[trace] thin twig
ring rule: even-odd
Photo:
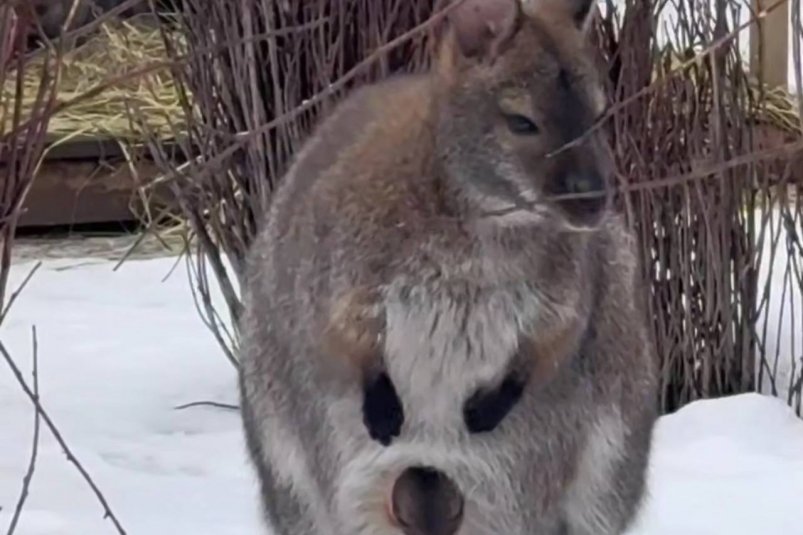
[[[210,401],[199,401],[180,405],[173,408],[176,410],[183,410],[194,407],[201,406],[208,406],[230,410],[238,411],[241,408],[237,405],[235,405],[218,402]]]
[[[104,517],[111,520],[118,534],[126,535],[126,532],[112,510],[105,497],[87,471],[79,461],[67,444],[53,421],[43,407],[37,395],[32,391],[4,344],[0,340],[0,352],[14,375],[18,383],[33,404],[53,436],[62,448],[69,462],[73,464],[92,491],[103,508]]]
[[[12,306],[20,294],[27,285],[33,276],[41,266],[43,262],[39,261],[35,265],[29,272],[17,289],[11,294],[7,304],[3,308],[3,303],[0,301],[0,326],[2,324]]]
[[[147,237],[147,230],[140,233],[135,240],[133,244],[129,247],[127,249],[121,257],[116,263],[111,270],[114,272],[118,271],[121,266],[126,262]]]
[[[702,178],[709,177],[737,167],[749,165],[763,160],[796,153],[803,150],[803,138],[797,141],[740,155],[718,163],[701,165],[697,170],[686,173],[632,183],[612,189],[617,193],[628,193],[666,188],[693,182]],[[522,209],[534,209],[544,201],[521,201],[512,207],[484,212],[484,217],[496,217],[509,214]],[[597,191],[590,192],[552,195],[544,198],[546,200],[556,202],[571,200],[592,199],[603,197],[606,193]]]
[[[32,481],[35,470],[39,444],[40,426],[40,414],[38,410],[34,410],[34,423],[32,445],[32,450],[27,471],[24,477],[21,492],[10,524],[6,535],[12,535],[14,533],[29,493],[29,489]],[[32,326],[32,345],[33,349],[32,358],[32,373],[33,393],[37,402],[39,398],[38,366],[38,344],[36,331],[36,327]]]
[[[377,61],[381,59],[390,51],[422,34],[440,22],[455,8],[465,0],[458,0],[431,17],[426,21],[379,47],[342,76],[323,90],[286,113],[281,115],[254,129],[236,134],[237,139],[212,158],[205,162],[193,177],[197,180],[201,179],[218,170],[225,161],[250,142],[274,129],[295,119],[336,94],[343,89],[354,79]],[[172,177],[178,176],[179,172],[173,172]]]

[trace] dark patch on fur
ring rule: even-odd
[[[469,432],[475,434],[493,431],[504,419],[521,398],[524,391],[525,382],[518,374],[510,373],[497,388],[490,390],[479,389],[467,400],[464,406],[464,420]]]
[[[364,390],[363,415],[363,420],[371,438],[386,446],[390,444],[393,438],[399,436],[404,419],[403,407],[396,391],[395,387],[387,374],[382,372],[373,379],[366,382]]]

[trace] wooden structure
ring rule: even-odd
[[[79,138],[53,147],[47,152],[39,172],[25,201],[18,228],[64,226],[133,222],[137,219],[131,208],[138,186],[154,179],[160,173],[156,165],[148,159],[137,160],[135,170],[131,168],[119,144],[113,139]]]
[[[789,0],[777,4],[778,0],[752,0],[753,8],[757,14],[766,9],[773,9],[767,15],[751,26],[750,37],[750,66],[753,73],[761,75],[765,83],[772,87],[787,89],[788,85],[790,12]]]

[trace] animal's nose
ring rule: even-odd
[[[565,180],[567,193],[580,195],[598,193],[604,192],[606,184],[602,174],[595,171],[590,172],[571,173],[566,176]]]
[[[426,467],[413,467],[405,470],[394,483],[390,500],[390,514],[405,535],[454,535],[462,524],[464,500],[453,481],[440,471]]]
[[[599,223],[601,214],[607,209],[611,201],[611,191],[605,175],[595,171],[579,173],[570,173],[564,177],[560,195],[567,195],[560,203],[570,220],[574,223],[581,226],[594,226]]]

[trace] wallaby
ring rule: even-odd
[[[279,186],[249,254],[244,299],[240,385],[245,437],[259,479],[265,518],[275,535],[609,535],[625,533],[641,508],[655,417],[656,369],[637,283],[633,239],[610,202],[613,165],[602,129],[591,129],[604,111],[605,100],[588,37],[593,0],[465,0],[449,5],[432,37],[435,52],[429,73],[394,77],[352,92],[315,130]]]

